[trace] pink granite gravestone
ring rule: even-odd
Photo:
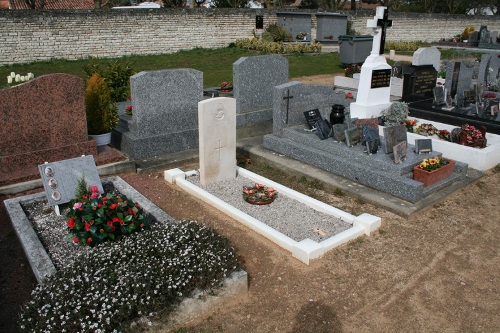
[[[47,161],[51,162],[78,157],[82,155],[97,155],[97,150],[95,141],[88,138],[84,100],[84,82],[80,77],[64,74],[53,74],[39,77],[20,85],[10,88],[0,90],[0,132],[2,136],[0,140],[0,186],[10,183],[28,180],[28,175],[38,173],[38,165]]]

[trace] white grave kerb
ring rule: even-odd
[[[390,89],[391,66],[387,64],[386,59],[384,56],[385,34],[386,28],[392,27],[392,21],[388,20],[387,7],[380,6],[376,8],[376,14],[373,19],[367,20],[367,27],[372,28],[374,32],[372,51],[363,64],[361,70],[356,101],[349,106],[353,117],[362,118],[374,118],[379,117],[382,111],[386,109],[391,105],[390,98],[391,87]]]
[[[234,179],[236,176],[236,100],[233,98],[222,97],[204,100],[198,103],[199,141],[200,183],[204,185],[219,181]]]

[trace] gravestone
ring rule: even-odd
[[[432,139],[415,139],[415,153],[417,154],[426,153],[430,153],[432,150]]]
[[[384,127],[383,132],[384,145],[384,150],[386,154],[393,153],[393,148],[399,143],[403,142],[403,141],[407,142],[407,133],[405,125],[399,124],[401,125],[396,125],[392,126]]]
[[[97,155],[97,149],[95,141],[88,138],[84,97],[84,82],[80,77],[64,74],[52,74],[38,77],[25,83],[9,88],[0,90],[0,132],[3,136],[0,140],[0,186],[15,182],[27,181],[38,175],[37,166],[42,163],[77,157],[83,155]]]
[[[387,8],[380,6],[376,8],[376,14],[373,19],[368,20],[367,27],[372,28],[374,33],[372,51],[363,64],[361,70],[358,88],[358,92],[355,103],[352,103],[350,108],[353,117],[364,118],[378,117],[382,111],[386,109],[390,106],[391,80],[391,66],[387,64],[386,59],[383,55],[387,28],[392,26],[392,21],[388,19]]]
[[[490,43],[496,44],[497,42],[498,35],[498,31],[493,31],[491,32],[490,33]]]
[[[420,66],[410,66],[404,74],[403,83],[403,101],[408,102],[430,99],[433,99],[433,89],[436,85],[437,73],[436,69],[431,65],[424,65]]]
[[[449,92],[451,97],[454,98],[456,94],[461,64],[460,62],[448,62],[446,66],[446,74],[445,87],[448,92]]]
[[[460,70],[458,78],[456,96],[458,106],[464,106],[465,92],[471,91],[473,73],[474,69],[467,67],[464,63],[460,63]]]
[[[274,87],[273,102],[273,134],[281,137],[285,128],[304,124],[305,118],[304,112],[317,109],[320,115],[324,119],[328,119],[332,105],[337,104],[347,105],[348,101],[346,100],[344,92],[337,90],[333,90],[331,85],[311,85],[296,81],[291,81]]]
[[[236,176],[236,102],[233,98],[223,97],[205,100],[198,103],[199,138],[200,182],[203,186],[214,182],[234,179]]]
[[[470,44],[477,47],[479,42],[479,33],[478,31],[474,31],[469,35],[468,42]]]
[[[133,114],[131,122],[125,127],[116,128],[118,134],[114,144],[133,159],[142,159],[170,153],[198,148],[198,103],[203,97],[203,73],[196,69],[178,69],[151,71],[144,71],[130,77]]]
[[[414,52],[412,61],[412,65],[417,66],[428,65],[432,65],[439,73],[440,67],[440,60],[441,54],[437,47],[430,47],[428,48],[420,48]]]
[[[481,26],[479,32],[479,45],[480,47],[490,43],[490,39],[489,32],[487,28],[487,26]]]
[[[433,88],[433,94],[434,98],[433,101],[433,105],[438,106],[446,105],[446,95],[445,88],[442,86],[437,86]]]
[[[273,95],[274,87],[288,82],[288,60],[284,57],[280,55],[261,55],[263,56],[242,57],[233,64],[233,91],[236,101],[237,123],[237,127],[251,126],[265,130],[263,123],[269,123],[269,127],[272,127],[273,111]]]
[[[102,185],[93,156],[83,156],[81,157],[49,163],[45,163],[38,166],[39,172],[42,178],[42,181],[49,205],[53,206],[63,204],[75,199],[75,195],[78,185],[78,181],[84,178],[89,188],[94,185],[98,187],[100,193],[104,192]]]
[[[493,55],[489,53],[485,53],[481,57],[478,74],[477,82],[480,83],[484,84],[488,82],[489,81],[490,69],[490,62]]]

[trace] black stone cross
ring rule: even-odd
[[[287,92],[287,96],[283,97],[283,99],[287,101],[287,107],[286,120],[286,124],[288,124],[289,114],[289,102],[291,98],[292,100],[293,96],[290,96],[290,92],[288,88]]]
[[[381,37],[379,54],[381,55],[384,54],[385,43],[386,35],[386,29],[390,27],[392,27],[392,20],[388,20],[388,12],[387,7],[384,11],[383,19],[378,19],[377,22],[377,26],[382,28],[381,29]]]

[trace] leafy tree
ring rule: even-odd
[[[210,7],[213,8],[247,8],[249,5],[249,0],[212,0]]]
[[[318,0],[302,0],[299,7],[301,9],[315,9],[319,8]]]

